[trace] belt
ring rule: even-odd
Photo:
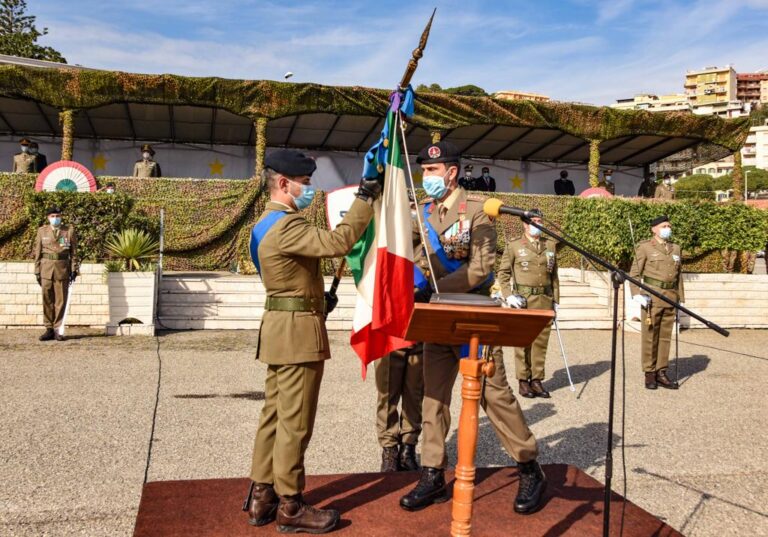
[[[643,276],[643,282],[647,284],[655,286],[665,290],[674,289],[678,287],[678,282],[676,281],[671,282],[667,282],[646,276]]]
[[[307,312],[318,313],[325,313],[325,301],[321,298],[289,297],[267,296],[265,303],[265,311],[272,311]]]
[[[532,286],[519,285],[515,285],[515,290],[521,293],[526,293],[530,295],[542,295],[553,296],[553,290],[551,285],[534,287]]]
[[[69,260],[70,257],[69,254],[55,254],[43,253],[41,257],[45,259],[52,260]]]

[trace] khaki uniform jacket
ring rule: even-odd
[[[35,267],[35,274],[49,280],[68,280],[71,273],[76,272],[79,266],[77,256],[77,236],[73,226],[62,224],[57,231],[52,226],[45,224],[38,229],[33,250]],[[64,258],[56,260],[45,258],[46,254]]]
[[[364,232],[373,215],[373,208],[365,201],[355,200],[345,217],[333,232],[318,228],[285,204],[269,201],[260,220],[273,211],[284,211],[289,213],[277,221],[266,234],[259,245],[258,252],[262,280],[268,297],[303,297],[323,301],[325,289],[320,260],[324,258],[340,257],[346,255]],[[322,361],[331,357],[325,323],[324,312],[265,311],[261,325],[256,358],[268,364],[281,365]]]
[[[495,261],[497,235],[495,225],[483,211],[483,203],[486,198],[480,195],[470,194],[460,186],[441,204],[435,203],[430,199],[423,200],[418,206],[422,219],[424,214],[424,206],[428,203],[432,203],[431,210],[428,214],[428,220],[438,234],[448,257],[462,262],[460,268],[452,273],[448,272],[432,249],[424,222],[427,254],[424,250],[418,229],[418,220],[414,219],[414,263],[431,283],[426,255],[429,255],[440,293],[466,293],[485,283],[493,269]],[[488,294],[492,281],[482,291]],[[443,214],[442,221],[440,217],[441,210]]]
[[[161,172],[160,165],[156,161],[150,160],[146,161],[142,160],[138,160],[135,164],[133,174],[134,177],[162,177]]]
[[[684,302],[684,293],[682,273],[682,258],[680,245],[670,243],[662,243],[654,237],[638,244],[634,261],[630,273],[631,277],[642,280],[643,275],[667,283],[676,283],[676,287],[672,289],[665,289],[649,284],[653,289],[666,297],[679,302]],[[643,290],[631,283],[631,290],[633,295],[642,294]],[[652,302],[656,299],[651,297]]]
[[[36,165],[36,157],[28,153],[23,153],[23,152],[15,155],[13,159],[13,168],[12,172],[17,173],[34,173],[38,171]]]
[[[598,182],[598,187],[603,188],[613,195],[615,195],[615,184],[613,181],[609,182],[605,181],[606,180],[602,180]]]
[[[504,298],[515,292],[526,296],[530,293],[518,293],[516,286],[520,285],[531,287],[552,286],[553,298],[554,302],[559,302],[559,282],[556,255],[556,243],[543,237],[533,243],[524,235],[509,242],[506,247],[497,276]],[[538,250],[536,243],[540,245]]]
[[[658,199],[667,200],[674,200],[674,189],[663,183],[658,185],[655,190],[654,198]]]

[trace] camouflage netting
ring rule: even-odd
[[[320,112],[383,117],[388,103],[389,90],[358,87],[335,87],[309,83],[299,84],[271,81],[252,81],[215,78],[197,78],[174,75],[148,75],[96,70],[42,69],[10,65],[0,66],[0,96],[31,100],[51,106],[61,111],[93,108],[119,102],[154,104],[172,104],[217,107],[254,120]],[[508,101],[485,97],[471,97],[423,92],[417,96],[416,114],[411,122],[429,129],[447,129],[470,125],[497,125],[556,129],[586,140],[608,140],[624,136],[647,134],[661,136],[698,138],[704,143],[720,146],[727,154],[739,150],[747,137],[749,126],[747,118],[726,121],[714,116],[698,116],[687,113],[656,113],[556,102]]]

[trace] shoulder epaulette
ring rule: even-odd
[[[468,193],[467,196],[467,200],[469,201],[473,201],[482,203],[489,199],[485,196],[484,196],[477,194],[472,193]]]

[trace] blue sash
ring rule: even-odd
[[[288,214],[284,211],[273,211],[266,216],[254,225],[251,235],[250,248],[250,252],[251,258],[258,272],[261,273],[261,269],[258,256],[258,248],[261,241],[277,221]]]

